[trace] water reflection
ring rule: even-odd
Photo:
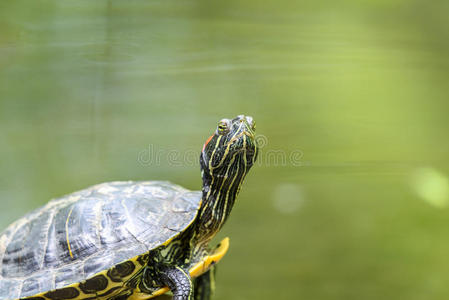
[[[301,187],[295,184],[288,183],[284,183],[277,186],[274,191],[273,196],[273,205],[275,209],[279,212],[283,214],[292,214],[299,210],[302,204],[305,200]]]
[[[427,167],[429,168],[419,168],[414,171],[412,175],[411,186],[415,191],[423,200],[436,207],[441,208],[446,207],[449,201],[449,182],[448,177],[433,168]]]

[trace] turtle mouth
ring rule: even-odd
[[[246,119],[240,119],[240,124],[237,130],[239,133],[234,135],[229,141],[226,145],[227,146],[233,145],[232,144],[245,136],[249,138],[250,143],[254,143],[255,139],[254,131],[250,129],[250,127]],[[247,144],[246,142],[246,146],[248,146]]]

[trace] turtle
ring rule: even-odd
[[[204,144],[199,158],[202,180],[202,191],[191,191],[168,181],[118,181],[99,184],[53,200],[12,223],[0,236],[0,299],[58,300],[67,299],[85,299],[132,300],[165,297],[171,293],[174,300],[201,299],[210,299],[214,288],[214,269],[217,262],[224,256],[229,246],[229,238],[225,238],[215,247],[210,247],[209,243],[227,220],[246,175],[256,161],[258,150],[255,134],[255,122],[251,116],[240,115],[232,119],[222,119],[213,133]]]

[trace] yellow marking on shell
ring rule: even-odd
[[[134,293],[127,298],[127,300],[137,300],[150,299],[164,294],[170,291],[168,287],[163,287],[154,292],[152,295],[150,295],[146,293]]]
[[[190,275],[192,278],[197,277],[201,275],[210,269],[211,266],[219,262],[224,256],[227,252],[229,248],[229,237],[227,237],[222,240],[217,248],[208,256],[207,256],[200,261],[191,268],[189,270]]]
[[[192,278],[197,277],[203,274],[211,268],[215,264],[219,262],[224,256],[227,252],[229,248],[229,238],[227,237],[221,241],[219,245],[210,255],[205,257],[199,262],[189,269],[189,273]],[[156,291],[151,295],[144,293],[133,293],[127,300],[139,300],[150,299],[164,294],[170,291],[168,287],[162,287]]]
[[[227,237],[222,240],[217,248],[209,255],[204,258],[199,262],[189,269],[189,273],[192,278],[200,276],[221,260],[227,252],[229,248],[229,238]],[[124,289],[119,289],[113,293],[103,297],[99,297],[96,299],[105,299],[110,298],[126,289],[123,283],[131,278],[138,272],[139,268],[135,268],[135,270],[120,282],[112,282],[107,275],[107,270],[101,271],[90,277],[91,278],[98,275],[102,275],[108,278],[108,286],[101,292],[103,293],[115,287],[121,286]],[[145,293],[135,293],[128,298],[130,300],[140,300],[153,298],[164,294],[169,291],[168,287],[163,287],[155,291],[151,296]],[[71,287],[76,289],[81,293],[76,299],[97,296],[97,294],[85,294],[79,287],[79,282],[72,284],[64,287],[64,288]],[[50,299],[44,295],[49,291],[41,293],[31,297],[40,297],[44,299]],[[129,259],[137,266],[138,265],[137,260],[141,255]]]
[[[95,293],[84,293],[79,287],[80,281],[63,287],[60,288],[74,288],[79,291],[79,295],[75,299],[80,299],[94,297],[99,300],[108,299],[115,295],[116,295],[126,289],[126,286],[124,286],[124,282],[128,281],[130,279],[138,272],[139,268],[136,267],[134,272],[123,278],[123,281],[119,282],[115,282],[111,280],[107,275],[108,269],[99,272],[91,276],[87,279],[100,275],[102,275],[108,279],[108,283],[107,287],[103,290],[99,292]],[[36,297],[50,300],[54,300],[44,296],[49,291],[45,291],[45,292],[27,297],[22,299],[32,298]],[[111,289],[116,287],[122,287],[122,289],[118,289],[112,293],[102,297],[98,297],[98,294],[103,294]],[[141,255],[136,256],[129,260],[137,266],[139,265],[137,260]],[[87,280],[84,280],[80,282],[85,282]]]
[[[69,253],[71,258],[74,258],[73,253],[72,253],[70,244],[69,239],[69,231],[68,233],[69,225],[69,220],[73,210],[74,206],[73,205],[69,212],[67,217],[65,225],[66,235],[66,240],[68,248]]]

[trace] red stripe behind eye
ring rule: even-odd
[[[204,151],[205,148],[209,142],[210,142],[214,135],[211,135],[206,141],[203,147],[202,151]]]

